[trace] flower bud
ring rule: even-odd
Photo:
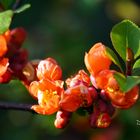
[[[47,58],[47,59],[40,61],[40,62],[37,68],[37,76],[39,80],[44,79],[58,80],[61,79],[62,73],[61,67],[58,65],[57,66],[57,62],[53,59],[51,58]]]
[[[98,117],[97,121],[96,122],[96,126],[99,128],[105,128],[109,126],[111,122],[111,120],[110,116],[106,113],[101,113]]]
[[[54,122],[55,127],[61,129],[66,127],[70,120],[71,114],[70,112],[64,111],[60,110],[62,111],[58,111],[56,115],[56,120]]]

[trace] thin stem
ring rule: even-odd
[[[19,5],[21,1],[22,0],[16,0],[15,4],[13,6],[13,10],[15,10]]]
[[[31,109],[32,105],[33,104],[26,104],[18,103],[14,103],[4,102],[0,101],[0,109],[13,110],[27,111],[31,112],[32,113],[37,113],[35,111]]]
[[[126,74],[127,76],[131,76],[132,74],[132,62],[131,61],[127,61],[126,64]]]
[[[127,48],[126,59],[126,76],[130,76],[132,73],[132,65],[134,60],[134,56],[133,52],[131,48]]]

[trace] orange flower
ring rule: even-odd
[[[36,81],[35,81],[31,83],[29,89],[31,93],[31,95],[37,99],[38,99],[38,104],[40,105],[36,105],[32,106],[32,109],[36,111],[37,113],[45,115],[43,114],[47,114],[46,115],[52,114],[59,110],[59,103],[61,95],[63,91],[63,86],[62,88],[63,82],[61,81],[62,82],[58,81],[60,82],[54,81],[54,82],[52,81],[42,80],[38,82]]]
[[[72,112],[76,111],[80,106],[82,103],[82,101],[78,95],[70,94],[65,94],[61,100],[60,102],[60,106],[62,109],[63,110],[67,111]]]
[[[57,62],[52,58],[47,58],[47,59],[40,61],[40,62],[37,68],[37,76],[39,80],[43,79],[47,79],[56,80],[61,79],[62,73],[62,71],[59,65],[57,65]]]
[[[58,111],[59,109],[59,105],[60,97],[61,96],[57,95],[57,92],[49,90],[47,90],[43,92],[39,90],[38,93],[38,101],[39,105],[33,105],[32,108],[33,110],[40,114],[47,115],[53,114],[54,113]]]
[[[116,71],[110,70],[106,70],[108,69],[104,70],[103,70],[98,73],[95,77],[95,82],[94,80],[95,83],[94,84],[96,88],[105,89],[108,83],[109,78],[114,76],[113,75],[113,73]]]
[[[0,35],[0,57],[2,57],[6,54],[7,50],[7,44],[5,39],[3,35]]]
[[[60,100],[60,105],[62,109],[67,111],[72,112],[76,111],[79,107],[87,107],[91,105],[93,101],[93,92],[92,94],[91,89],[88,89],[88,87],[84,85],[80,85],[73,87],[69,88],[65,91],[63,96],[62,97],[61,102]]]
[[[85,64],[90,73],[94,76],[101,71],[106,69],[110,69],[109,68],[111,64],[111,60],[107,57],[105,49],[105,46],[101,43],[96,43],[90,50],[89,52],[85,54]]]
[[[126,93],[122,92],[119,87],[115,79],[114,78],[110,78],[109,81],[106,91],[106,93],[110,99],[113,105],[119,108],[128,108],[130,107],[137,101],[139,93],[139,87],[137,86],[133,87],[131,90]]]
[[[47,115],[55,113],[57,110],[58,112],[59,106],[59,102],[61,97],[61,93],[62,94],[64,90],[63,89],[63,81],[52,81],[48,79],[47,81],[47,79],[45,80],[35,81],[30,84],[29,88],[31,95],[37,99],[38,99],[38,104],[40,105],[36,105],[32,106],[32,109],[36,111],[37,113],[41,114],[45,114]]]
[[[92,75],[91,80],[92,82],[95,87],[104,90],[107,96],[111,101],[113,105],[119,108],[128,108],[130,107],[137,101],[138,97],[139,88],[136,86],[130,90],[130,91],[126,93],[122,92],[116,80],[113,76],[113,74],[116,72],[112,70],[106,70],[108,69],[104,70],[103,70],[98,73],[94,78]]]
[[[47,58],[47,59],[40,61],[37,68],[37,74],[39,81],[34,81],[30,84],[29,89],[31,95],[37,99],[38,99],[38,104],[40,105],[36,105],[32,106],[32,109],[38,113],[41,114],[47,115],[52,114],[59,110],[60,106],[59,103],[61,96],[61,95],[64,91],[63,86],[64,82],[58,79],[61,78],[62,73],[61,69],[57,64],[55,60],[51,58]]]
[[[129,108],[137,101],[139,93],[139,87],[137,86],[133,87],[131,90],[126,93],[125,93],[121,91],[117,82],[115,78],[114,77],[110,77],[108,81],[108,83],[105,90],[107,95],[110,99],[113,105],[119,108]]]
[[[52,114],[59,110],[59,102],[61,97],[61,93],[62,94],[64,90],[63,89],[63,81],[58,80],[54,81],[52,81],[48,79],[43,79],[39,81],[35,81],[31,83],[29,87],[29,92],[30,90],[31,95],[37,99],[38,99],[38,104],[40,105],[36,105],[32,106],[32,109],[37,112],[37,113],[45,115],[43,114],[47,114],[46,115]]]
[[[79,70],[78,75],[77,73],[74,77],[70,78],[67,79],[66,82],[68,88],[71,87],[73,87],[80,84],[85,84],[83,85],[89,86],[90,84],[90,79],[87,73],[83,70]]]
[[[99,128],[106,128],[110,125],[111,121],[111,120],[110,116],[106,113],[101,113],[98,117],[98,119],[96,121],[96,126]]]
[[[52,81],[48,79],[44,80],[36,81],[31,82],[30,87],[29,85],[29,90],[31,95],[36,98],[39,96],[37,95],[39,90],[44,91],[48,90],[57,91],[57,94],[61,95],[61,92],[63,92],[63,81],[60,80]]]

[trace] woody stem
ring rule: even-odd
[[[126,74],[127,76],[131,76],[132,74],[132,62],[131,61],[127,61],[126,64]]]
[[[13,6],[13,10],[15,10],[19,5],[21,1],[22,0],[16,0],[15,4]]]
[[[9,110],[14,110],[27,111],[33,113],[37,113],[35,111],[31,109],[32,105],[33,104],[26,104],[18,103],[14,103],[4,102],[0,101],[0,109],[2,109],[6,110],[4,109]]]
[[[126,55],[126,76],[128,76],[132,75],[132,66],[134,58],[134,56],[133,52],[131,48],[127,48]]]

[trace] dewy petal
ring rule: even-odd
[[[85,54],[85,64],[90,73],[94,76],[99,72],[102,70],[106,69],[110,69],[109,68],[111,64],[111,60],[106,56],[105,50],[105,46],[101,43],[96,43],[89,51],[89,52]]]

